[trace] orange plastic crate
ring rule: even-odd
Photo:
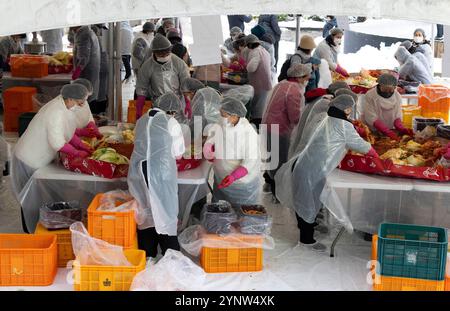
[[[75,256],[73,252],[71,237],[71,233],[69,229],[55,230],[49,230],[45,228],[42,224],[38,223],[37,228],[36,226],[35,234],[40,235],[57,235],[58,263],[58,267],[67,267],[68,262],[75,259]]]
[[[48,76],[48,58],[44,56],[34,55],[30,55],[23,54],[19,55],[11,55],[10,68],[11,66],[11,75],[14,77],[37,78]]]
[[[145,251],[139,250],[125,250],[124,254],[132,266],[87,266],[80,265],[77,260],[74,263],[74,289],[77,291],[128,291],[136,274],[145,269],[146,265],[146,258]]]
[[[0,286],[48,286],[52,284],[57,272],[57,239],[56,235],[44,235],[12,234],[2,234],[0,237]]]
[[[127,120],[128,123],[136,123],[136,101],[134,100],[130,100],[129,103],[128,107]],[[150,101],[145,101],[145,104],[143,110],[143,114],[152,108],[152,102]]]
[[[450,89],[445,86],[439,85],[420,85],[418,94],[419,98],[419,105],[422,109],[422,116],[429,118],[440,118],[444,119],[446,123],[449,123],[450,111]]]
[[[23,114],[22,112],[16,113],[9,113],[5,112],[4,115],[4,121],[3,119],[4,124],[4,128],[5,132],[18,132],[19,128],[19,116]]]
[[[102,193],[96,195],[88,208],[88,231],[91,236],[105,241],[111,244],[122,246],[127,249],[135,247],[137,235],[136,232],[136,225],[134,211],[122,212],[115,212],[97,211]]]
[[[5,90],[3,94],[4,111],[13,113],[30,112],[34,110],[33,103],[33,95],[37,94],[37,89],[34,87],[13,87]]]
[[[375,291],[443,291],[446,285],[446,281],[441,281],[427,280],[407,278],[393,277],[382,276],[377,274],[373,287]],[[377,261],[377,249],[378,235],[373,235],[372,240],[372,260]],[[372,271],[376,266],[371,266]]]
[[[262,246],[264,237],[252,235],[240,235],[239,239],[245,242],[255,244],[260,244],[262,248],[215,248],[203,247],[201,253],[201,265],[205,272],[210,273],[241,272],[251,272],[262,271],[263,267],[263,250]],[[235,239],[231,239],[226,236],[222,236],[209,234],[204,238],[209,239],[221,239],[228,240],[227,243],[234,243]]]
[[[414,117],[420,117],[422,112],[422,107],[415,105],[403,105],[402,108],[403,124],[408,128],[412,129],[413,127],[413,121]]]

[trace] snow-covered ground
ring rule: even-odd
[[[357,32],[368,34],[390,37],[399,38],[412,38],[414,32],[417,28],[421,28],[425,31],[427,38],[431,38],[433,29],[436,32],[435,26],[431,24],[427,23],[403,20],[377,19],[368,19],[362,23],[356,23],[350,24],[350,30]]]

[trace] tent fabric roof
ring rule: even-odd
[[[264,13],[277,14],[315,14],[324,15],[328,14],[340,16],[344,15],[378,17],[397,19],[404,19],[436,23],[448,24],[448,16],[450,16],[450,0],[426,0],[392,0],[322,0],[318,1],[310,0],[286,0],[282,1],[258,0],[127,0],[23,0],[19,1],[5,0],[0,2],[0,36],[33,31],[98,23],[145,19],[157,17],[178,16],[193,16],[231,14],[260,14]]]

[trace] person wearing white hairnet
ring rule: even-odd
[[[25,36],[26,38],[26,34],[19,34],[3,37],[0,40],[0,69],[3,69],[5,71],[10,71],[9,63],[11,55],[16,54],[24,54],[23,48],[20,43],[22,38]]]
[[[203,136],[207,136],[205,130],[208,127],[219,122],[220,120],[221,97],[215,89],[208,87],[198,90],[193,98],[192,103],[192,117],[189,124],[191,132],[191,136],[194,142],[202,141]]]
[[[135,131],[136,135],[134,150],[130,160],[130,166],[128,176],[128,184],[131,195],[136,199],[144,213],[143,222],[138,224],[138,240],[139,248],[146,251],[147,257],[156,258],[159,244],[164,256],[167,249],[180,250],[177,237],[177,229],[179,205],[178,198],[177,170],[176,159],[181,157],[185,151],[185,147],[180,124],[173,118],[181,109],[181,103],[179,99],[173,92],[162,95],[155,103],[155,107],[143,115],[137,122]]]
[[[254,87],[254,96],[250,106],[250,119],[258,128],[263,116],[265,109],[268,96],[272,88],[271,67],[271,61],[269,53],[262,47],[260,41],[255,35],[251,34],[246,37],[246,51],[244,51],[244,56],[247,66],[246,68],[248,73],[249,84]]]
[[[58,29],[52,29],[48,30],[40,31],[40,34],[42,38],[42,41],[46,43],[47,45],[47,50],[46,52],[50,54],[54,54],[58,52],[63,51],[63,41],[64,31],[63,27]]]
[[[181,85],[185,79],[189,78],[189,71],[185,62],[171,53],[171,49],[172,45],[168,39],[158,34],[153,40],[151,45],[152,57],[143,64],[140,70],[136,86],[137,101],[136,108],[136,119],[140,118],[145,103],[146,97],[154,102],[162,95],[170,91],[174,93],[181,99],[182,95]]]
[[[398,130],[400,134],[413,136],[412,130],[405,128],[402,122],[402,108],[401,110],[402,100],[401,96],[397,90],[397,78],[389,74],[383,74],[378,79],[378,85],[364,95],[363,114],[363,120],[368,125],[371,130],[376,130],[382,134],[394,140],[401,140],[393,130],[394,129]]]
[[[299,121],[301,113],[305,105],[304,93],[312,72],[312,68],[310,64],[296,64],[287,70],[288,79],[277,84],[274,88],[265,112],[262,123],[267,126],[267,152],[271,154],[271,159],[278,163],[271,163],[272,170],[268,170],[264,175],[266,183],[264,192],[272,192],[275,196],[275,184],[273,178],[278,168],[288,160],[288,153],[291,134],[293,130]]]
[[[228,55],[234,55],[233,43],[236,39],[238,35],[242,33],[242,29],[236,26],[235,26],[230,29],[230,37],[225,40],[224,45],[225,48]]]
[[[80,137],[87,137],[91,138],[95,137],[101,139],[103,136],[99,131],[96,125],[88,103],[86,102],[76,114],[76,135]],[[80,78],[71,82],[74,84],[79,84],[84,86],[88,91],[88,96],[91,96],[93,92],[93,87],[89,80],[84,79]]]
[[[433,84],[433,77],[426,65],[421,62],[416,56],[411,54],[404,46],[400,46],[395,54],[395,57],[400,64],[399,73],[400,78],[407,81],[411,81],[418,82],[422,84]]]
[[[330,70],[339,74],[345,77],[349,77],[348,71],[339,65],[338,60],[338,55],[340,51],[344,32],[342,29],[337,28],[333,28],[330,33],[317,47],[313,55],[314,58],[320,59],[325,59],[328,63]]]
[[[132,45],[132,67],[136,77],[138,76],[138,73],[145,60],[145,57],[150,47],[154,37],[155,25],[150,22],[146,22],[143,26],[142,31],[136,34]]]
[[[183,97],[185,105],[184,110],[185,116],[189,119],[191,119],[192,115],[192,107],[191,103],[197,91],[202,89],[206,87],[202,82],[194,78],[186,78],[182,83],[181,89],[183,93]]]
[[[292,133],[288,155],[288,159],[290,159],[301,150],[305,146],[300,144],[305,129],[309,132],[314,131],[315,127],[306,125],[312,120],[314,120],[317,115],[328,111],[329,107],[330,101],[334,97],[336,97],[337,92],[344,89],[350,91],[350,88],[347,83],[342,81],[337,82],[333,83],[325,90],[326,95],[322,96],[314,102],[307,103],[305,107],[302,111],[300,120],[298,124],[294,129]]]
[[[12,178],[14,190],[20,201],[22,191],[33,174],[37,170],[48,165],[55,159],[58,152],[64,153],[72,157],[85,157],[89,156],[92,150],[89,146],[83,143],[79,137],[75,135],[76,127],[76,114],[86,102],[88,95],[88,91],[83,85],[77,84],[67,84],[61,90],[61,95],[51,101],[41,108],[30,123],[26,131],[19,139],[14,150],[12,160]],[[34,211],[23,210],[25,221],[30,221],[35,218],[31,217]],[[32,228],[35,224],[27,223],[28,227]]]
[[[211,129],[203,150],[205,158],[213,162],[214,176],[213,201],[225,200],[229,202],[234,206],[260,204],[261,197],[260,158],[260,153],[258,140],[258,136],[254,128],[245,117],[247,111],[243,103],[232,97],[227,97],[222,100],[221,111],[221,120],[220,124]]]
[[[94,102],[98,97],[100,82],[101,53],[99,40],[93,30],[88,26],[81,27],[71,27],[75,33],[74,42],[74,56],[73,60],[74,66],[74,70],[72,76],[72,80],[75,80],[79,78],[84,78],[90,81],[93,86],[93,94],[88,99],[88,103]]]
[[[370,144],[361,138],[348,118],[356,104],[351,95],[340,95],[331,101],[330,106],[327,112],[319,114],[315,117],[318,123],[312,134],[302,138],[308,141],[303,149],[280,168],[275,176],[275,180],[277,184],[276,195],[283,206],[295,210],[300,231],[300,243],[315,251],[322,252],[326,250],[325,246],[314,239],[314,224],[317,216],[322,206],[321,196],[324,190],[327,176],[337,167],[349,150],[376,157],[378,156]]]

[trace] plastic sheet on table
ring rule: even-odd
[[[200,225],[196,225],[187,228],[179,235],[178,239],[181,247],[189,254],[196,257],[200,255],[202,248],[231,248],[235,249],[250,248],[274,249],[275,245],[274,239],[269,235],[245,235],[240,233],[238,229],[234,228],[229,234],[215,235],[217,234],[208,234],[204,227]]]
[[[70,227],[74,222],[82,221],[83,217],[83,212],[78,201],[71,201],[69,202],[59,202],[49,203],[42,206],[39,211],[39,220],[42,225],[48,229],[52,230],[62,229],[66,229]]]
[[[180,252],[170,249],[166,252],[165,256],[156,263],[150,262],[150,263],[146,270],[139,273],[134,279],[130,289],[132,291],[188,291],[199,290],[204,286],[206,274],[201,268]]]
[[[70,229],[72,237],[72,245],[75,256],[80,265],[112,266],[132,266],[124,254],[122,246],[119,246],[110,244],[102,240],[91,237],[84,226],[81,222],[76,222],[70,226]]]

